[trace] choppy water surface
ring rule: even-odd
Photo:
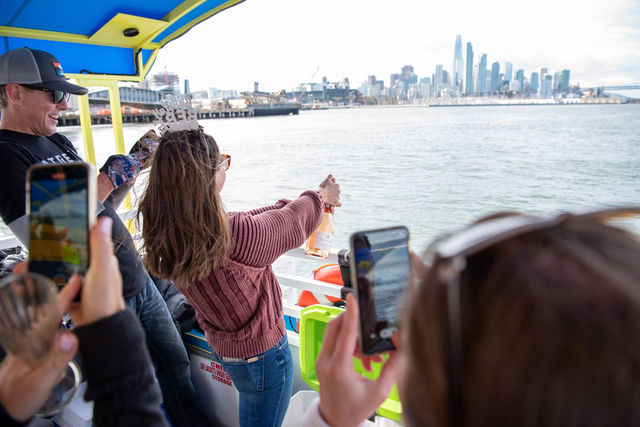
[[[465,107],[441,108],[414,107],[360,108],[302,112],[298,116],[222,119],[201,121],[204,127],[218,142],[222,151],[233,157],[223,194],[228,210],[245,210],[272,203],[281,198],[293,198],[306,189],[315,188],[329,172],[341,183],[343,207],[336,210],[335,248],[348,247],[348,234],[357,230],[400,224],[409,226],[413,248],[422,249],[435,235],[461,227],[480,215],[499,210],[517,210],[535,214],[556,210],[625,203],[640,203],[640,105],[569,106]],[[103,124],[93,128],[99,165],[114,151],[112,128]],[[126,125],[125,130],[127,150],[149,125]],[[79,126],[60,129],[83,151]]]

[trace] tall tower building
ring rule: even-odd
[[[184,79],[184,93],[185,95],[189,95],[191,94],[190,85],[189,79]]]
[[[443,68],[442,64],[438,64],[437,66],[436,64],[436,69],[434,79],[434,83],[435,97],[439,97],[440,95],[444,80],[443,72]]]
[[[570,88],[570,70],[566,69],[563,69],[561,73],[560,85],[560,89],[568,92]]]
[[[401,78],[401,80],[405,81],[410,79],[413,74],[413,67],[410,65],[406,65],[402,67]]]
[[[478,68],[478,86],[476,92],[483,93],[487,91],[486,84],[487,78],[487,55],[482,53]]]
[[[544,67],[540,69],[540,81],[542,85],[542,81],[546,78],[545,77],[548,73],[548,68]]]
[[[473,66],[473,51],[471,42],[468,42],[466,46],[466,66],[465,89],[465,94],[472,94],[474,91]]]
[[[403,91],[406,93],[410,84],[417,83],[417,75],[414,74],[412,65],[406,65],[402,67],[402,71],[400,77],[400,79],[403,85]]]
[[[398,85],[400,81],[400,74],[393,73],[391,74],[390,75],[390,87],[393,87]]]
[[[452,84],[457,90],[461,86],[463,77],[463,64],[462,49],[461,36],[457,34],[455,45],[454,52]]]
[[[537,92],[539,88],[539,76],[538,72],[532,72],[531,74],[530,83],[530,87],[531,91],[537,93]]]
[[[523,91],[524,87],[524,71],[523,69],[520,69],[516,71],[516,76],[515,80],[517,80],[519,84],[519,91]]]
[[[498,92],[500,89],[500,67],[499,62],[495,62],[492,64],[491,71],[491,86],[490,88],[491,92]]]
[[[552,98],[553,89],[552,84],[552,76],[549,74],[545,74],[545,76],[543,80],[541,80],[539,98],[546,99]]]
[[[505,65],[504,78],[504,82],[511,82],[512,80],[512,73],[513,67],[512,63],[508,62],[506,62]]]

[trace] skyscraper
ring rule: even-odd
[[[540,71],[540,87],[542,87],[542,85],[545,79],[546,79],[546,75],[548,74],[548,68],[544,67],[542,67]]]
[[[490,87],[491,92],[498,92],[500,89],[500,67],[499,62],[495,62],[492,64],[491,73],[491,89]]]
[[[486,92],[487,70],[487,55],[482,53],[478,68],[478,83],[477,92],[482,93]]]
[[[563,69],[560,75],[559,90],[566,92],[569,92],[570,86],[570,70],[566,69]]]
[[[516,73],[516,77],[515,80],[517,80],[519,84],[519,88],[518,89],[519,91],[523,91],[524,89],[524,71],[523,69],[519,69]]]
[[[412,65],[404,65],[402,69],[400,76],[400,81],[402,85],[402,91],[406,94],[408,88],[411,83],[417,83],[417,76],[414,74]]]
[[[474,91],[473,66],[473,51],[471,42],[468,42],[466,48],[466,67],[465,90],[465,94],[472,94]]]
[[[463,64],[462,51],[461,36],[457,34],[456,39],[454,53],[452,84],[456,90],[461,86],[463,77]]]
[[[437,64],[436,67],[433,86],[434,86],[435,96],[436,97],[440,96],[443,83],[443,68],[442,64]]]
[[[537,72],[532,72],[531,74],[530,83],[530,87],[532,92],[537,93],[537,92],[539,88],[539,76]]]
[[[552,98],[552,76],[549,74],[545,74],[545,78],[541,81],[539,98],[546,99]]]
[[[509,82],[512,81],[512,76],[513,64],[509,62],[505,62],[504,80],[505,82]]]
[[[398,85],[400,81],[400,74],[398,74],[392,73],[394,74],[390,74],[390,87],[392,88]]]

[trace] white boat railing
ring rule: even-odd
[[[323,295],[340,298],[341,296],[341,286],[300,276],[292,272],[296,259],[300,259],[310,262],[312,266],[318,267],[325,264],[338,264],[336,248],[331,250],[329,258],[326,259],[316,258],[304,254],[304,249],[300,247],[286,252],[274,265],[274,272],[281,286],[283,297],[283,313],[294,318],[299,322],[302,308],[296,304],[300,293],[305,290],[317,295]],[[298,347],[298,338],[297,334],[290,331],[288,335],[289,343]],[[308,276],[312,275],[311,269]]]

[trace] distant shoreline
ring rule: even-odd
[[[607,102],[597,103],[587,103],[582,102],[578,103],[516,103],[494,104],[429,104],[425,106],[432,107],[501,107],[524,106],[573,106],[578,105],[583,106],[604,105],[615,105],[638,104],[633,102],[623,103],[611,103]]]
[[[582,102],[560,103],[553,102],[543,103],[538,102],[524,103],[463,103],[441,104],[398,104],[376,105],[364,105],[361,107],[372,108],[397,107],[408,107],[500,107],[523,106],[562,106],[585,105],[615,105],[640,104],[640,101],[633,101],[624,103],[614,102]]]

